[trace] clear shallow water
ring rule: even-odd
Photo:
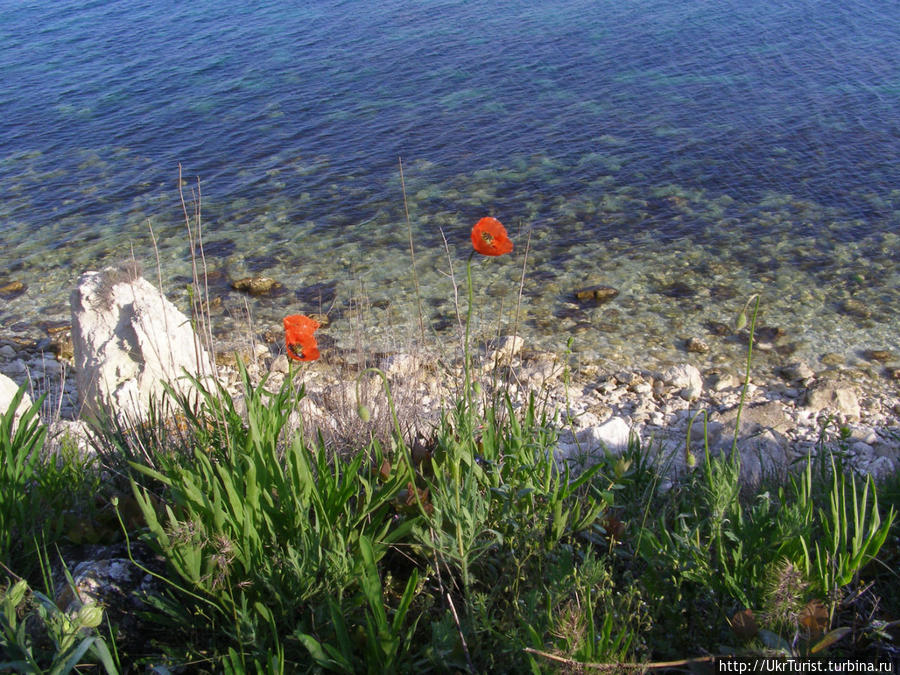
[[[285,285],[282,295],[248,302],[258,327],[278,326],[284,312],[331,310],[333,336],[345,343],[360,324],[352,303],[366,300],[366,338],[378,343],[413,333],[415,306],[397,157],[402,156],[417,254],[417,271],[428,321],[441,332],[455,323],[444,233],[458,280],[463,280],[470,224],[489,213],[506,223],[518,246],[513,257],[477,261],[474,273],[482,331],[513,320],[527,233],[532,233],[519,323],[534,343],[561,351],[570,335],[585,358],[625,364],[685,360],[681,342],[692,335],[709,341],[712,350],[697,361],[734,361],[742,346],[711,334],[710,323],[730,321],[751,293],[763,293],[764,324],[781,327],[794,354],[814,361],[828,350],[853,361],[864,348],[900,351],[900,239],[900,9],[877,2],[579,2],[473,4],[464,2],[370,3],[330,0],[310,9],[228,2],[175,7],[139,2],[0,4],[0,285],[21,279],[29,288],[0,308],[3,331],[66,315],[68,294],[79,273],[134,255],[154,267],[153,228],[167,291],[182,300],[190,253],[177,190],[178,163],[190,187],[200,180],[206,254],[226,307],[216,322],[225,333],[240,321],[245,298],[227,290],[227,280],[250,274],[272,276]],[[613,303],[597,308],[571,306],[573,288],[607,284],[621,291]]]

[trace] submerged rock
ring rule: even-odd
[[[886,363],[894,359],[894,355],[889,350],[883,349],[868,349],[864,354],[866,359],[883,363]]]
[[[596,285],[575,290],[574,295],[578,302],[583,304],[590,303],[597,305],[602,305],[612,300],[619,294],[618,290],[612,287],[604,285]]]
[[[844,314],[858,318],[865,319],[871,318],[873,312],[871,308],[865,303],[854,298],[850,298],[841,303],[840,311]]]
[[[688,353],[705,353],[709,351],[709,345],[702,339],[695,337],[690,337],[685,342],[685,348]]]
[[[236,290],[247,293],[253,296],[258,296],[267,295],[281,288],[281,284],[275,280],[267,277],[247,277],[232,282],[232,287]]]
[[[676,281],[663,286],[658,289],[659,293],[668,297],[677,299],[694,297],[697,293],[697,290],[692,286],[682,281]]]
[[[27,287],[23,282],[16,280],[0,286],[0,298],[6,300],[10,300],[24,293]]]

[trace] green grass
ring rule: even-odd
[[[634,446],[621,458],[610,457],[574,477],[552,459],[557,421],[531,399],[519,408],[501,396],[484,408],[463,400],[448,409],[428,443],[428,458],[417,465],[398,429],[388,447],[374,439],[363,448],[335,448],[291,430],[290,417],[305,393],[290,379],[274,394],[243,372],[245,413],[226,391],[200,388],[200,400],[174,396],[174,405],[138,429],[101,428],[105,449],[93,464],[71,452],[53,460],[40,454],[41,431],[27,420],[12,434],[7,412],[1,423],[8,460],[3,486],[3,542],[32,541],[30,548],[4,548],[3,667],[24,672],[64,672],[76,662],[98,664],[109,672],[151,663],[173,669],[188,663],[192,672],[359,672],[466,671],[543,672],[585,663],[619,664],[687,659],[705,654],[871,654],[892,648],[890,621],[897,618],[897,478],[881,487],[844,474],[838,460],[810,462],[784,484],[765,484],[750,492],[738,483],[739,456],[704,457],[695,471],[663,494],[649,448]],[[86,616],[64,620],[38,587],[52,551],[84,543],[84,527],[66,527],[75,517],[92,523],[93,538],[104,543],[126,536],[130,547],[141,539],[166,561],[159,594],[145,598],[148,645],[115,644],[116,629]],[[119,515],[116,530],[105,525],[109,510]],[[752,630],[742,629],[747,615],[752,610]]]

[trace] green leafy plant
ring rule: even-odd
[[[111,674],[119,672],[112,654],[103,638],[94,631],[102,622],[103,610],[95,604],[85,604],[72,616],[60,610],[50,598],[39,592],[31,591],[23,578],[0,592],[0,645],[3,649],[3,659],[0,663],[0,670],[24,673],[61,675],[75,670],[84,658],[92,658]],[[32,634],[36,627],[45,634],[48,645],[44,645]]]
[[[173,395],[202,436],[194,446],[192,463],[179,458],[158,458],[160,470],[132,461],[134,494],[149,528],[149,541],[161,552],[189,590],[213,607],[220,621],[230,622],[229,635],[243,649],[259,650],[276,644],[280,634],[291,629],[308,603],[339,593],[353,582],[363,536],[371,540],[376,560],[383,556],[389,544],[408,532],[411,521],[394,522],[392,501],[408,480],[402,469],[383,481],[364,450],[337,461],[321,442],[309,448],[299,434],[286,435],[287,421],[304,391],[294,392],[290,380],[274,395],[263,389],[264,382],[254,388],[243,366],[247,423],[239,423],[233,400],[225,390],[214,395],[195,380],[203,405],[196,410],[188,398]],[[140,476],[162,489],[159,499],[136,481]],[[230,426],[227,433],[209,431],[223,420]],[[163,515],[156,504],[164,502]]]
[[[36,526],[32,490],[38,477],[36,470],[40,463],[46,431],[39,418],[43,397],[28,407],[16,422],[16,413],[24,396],[25,389],[22,385],[14,395],[7,411],[0,413],[0,556],[0,561],[13,561],[13,542],[29,542],[32,528]]]
[[[367,672],[374,673],[397,672],[402,665],[410,660],[410,650],[419,617],[408,620],[410,607],[418,588],[419,578],[416,569],[412,571],[397,606],[393,611],[393,618],[389,619],[385,608],[384,591],[379,575],[372,541],[363,535],[360,539],[360,595],[366,605],[364,625],[357,625],[356,641],[350,636],[354,631],[340,605],[331,598],[328,603],[332,629],[334,633],[336,646],[328,642],[321,642],[309,634],[300,632],[297,636],[306,647],[317,665],[330,671],[350,673],[357,672],[356,664],[365,663]]]
[[[832,480],[827,507],[818,507],[815,512],[822,536],[814,540],[801,536],[804,569],[820,591],[833,596],[836,591],[854,581],[862,568],[875,558],[886,540],[896,515],[892,507],[882,521],[878,503],[877,491],[871,476],[866,477],[861,490],[854,475],[850,477],[839,471],[832,460]],[[802,496],[809,495],[811,478],[808,472],[801,481],[800,491]]]

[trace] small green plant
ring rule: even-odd
[[[865,478],[861,491],[855,476],[848,477],[837,469],[832,459],[832,480],[827,507],[818,507],[816,513],[822,537],[813,540],[801,537],[804,568],[820,591],[834,598],[839,589],[855,581],[861,569],[875,558],[886,540],[896,515],[891,507],[883,521],[879,509],[877,491],[871,476]],[[809,488],[801,486],[803,493],[808,494]],[[808,473],[804,475],[804,481],[811,481]]]
[[[94,631],[102,622],[103,610],[95,604],[85,604],[72,616],[59,609],[53,601],[44,594],[31,590],[23,578],[0,592],[0,645],[3,649],[3,659],[0,663],[0,670],[23,673],[60,675],[71,672],[89,656],[110,675],[119,672],[112,654],[103,638]],[[39,640],[32,634],[37,629],[44,634],[45,640]]]

